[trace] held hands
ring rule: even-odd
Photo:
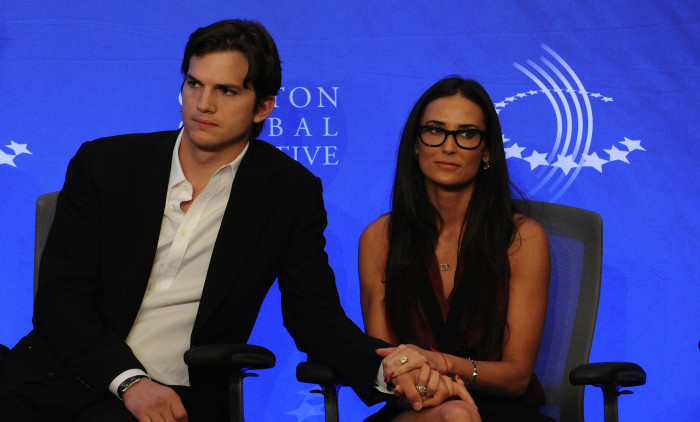
[[[147,378],[143,378],[126,391],[123,395],[124,404],[139,422],[188,422],[187,414],[180,398],[175,391],[170,388],[157,383]]]
[[[424,408],[434,407],[439,405],[449,398],[456,397],[474,405],[474,401],[469,394],[462,379],[458,376],[453,380],[445,374],[439,371],[437,365],[430,362],[436,362],[435,357],[443,362],[442,357],[439,353],[429,352],[412,345],[403,345],[393,348],[377,349],[377,353],[384,358],[383,363],[385,378],[388,382],[390,378],[395,386],[395,395],[403,396],[406,401],[414,410],[418,411]]]

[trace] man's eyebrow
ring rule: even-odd
[[[238,91],[246,89],[240,86],[241,85],[234,84],[217,84],[215,85],[217,89],[240,90]]]

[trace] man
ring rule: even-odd
[[[224,380],[187,368],[181,356],[189,347],[220,343],[246,343],[265,294],[277,277],[281,291],[284,322],[300,350],[308,352],[310,359],[336,367],[368,404],[384,398],[374,387],[381,359],[374,350],[386,344],[363,334],[343,313],[324,249],[326,218],[320,180],[275,147],[255,139],[272,110],[281,84],[281,68],[275,43],[260,23],[228,19],[197,30],[189,38],[183,59],[182,130],[111,137],[85,143],[71,160],[42,260],[32,332],[18,343],[2,362],[5,368],[0,370],[0,420],[158,421],[225,420]],[[418,397],[412,389],[406,396]]]

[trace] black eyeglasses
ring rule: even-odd
[[[453,136],[458,147],[467,150],[472,150],[478,148],[487,132],[473,128],[460,129],[451,131],[438,126],[427,125],[416,127],[421,143],[429,147],[438,147],[444,144],[450,134]]]

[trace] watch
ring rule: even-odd
[[[148,378],[149,377],[142,375],[138,375],[140,376],[134,376],[130,377],[125,380],[118,386],[117,390],[117,394],[120,399],[122,399],[125,392],[135,384],[144,378]]]

